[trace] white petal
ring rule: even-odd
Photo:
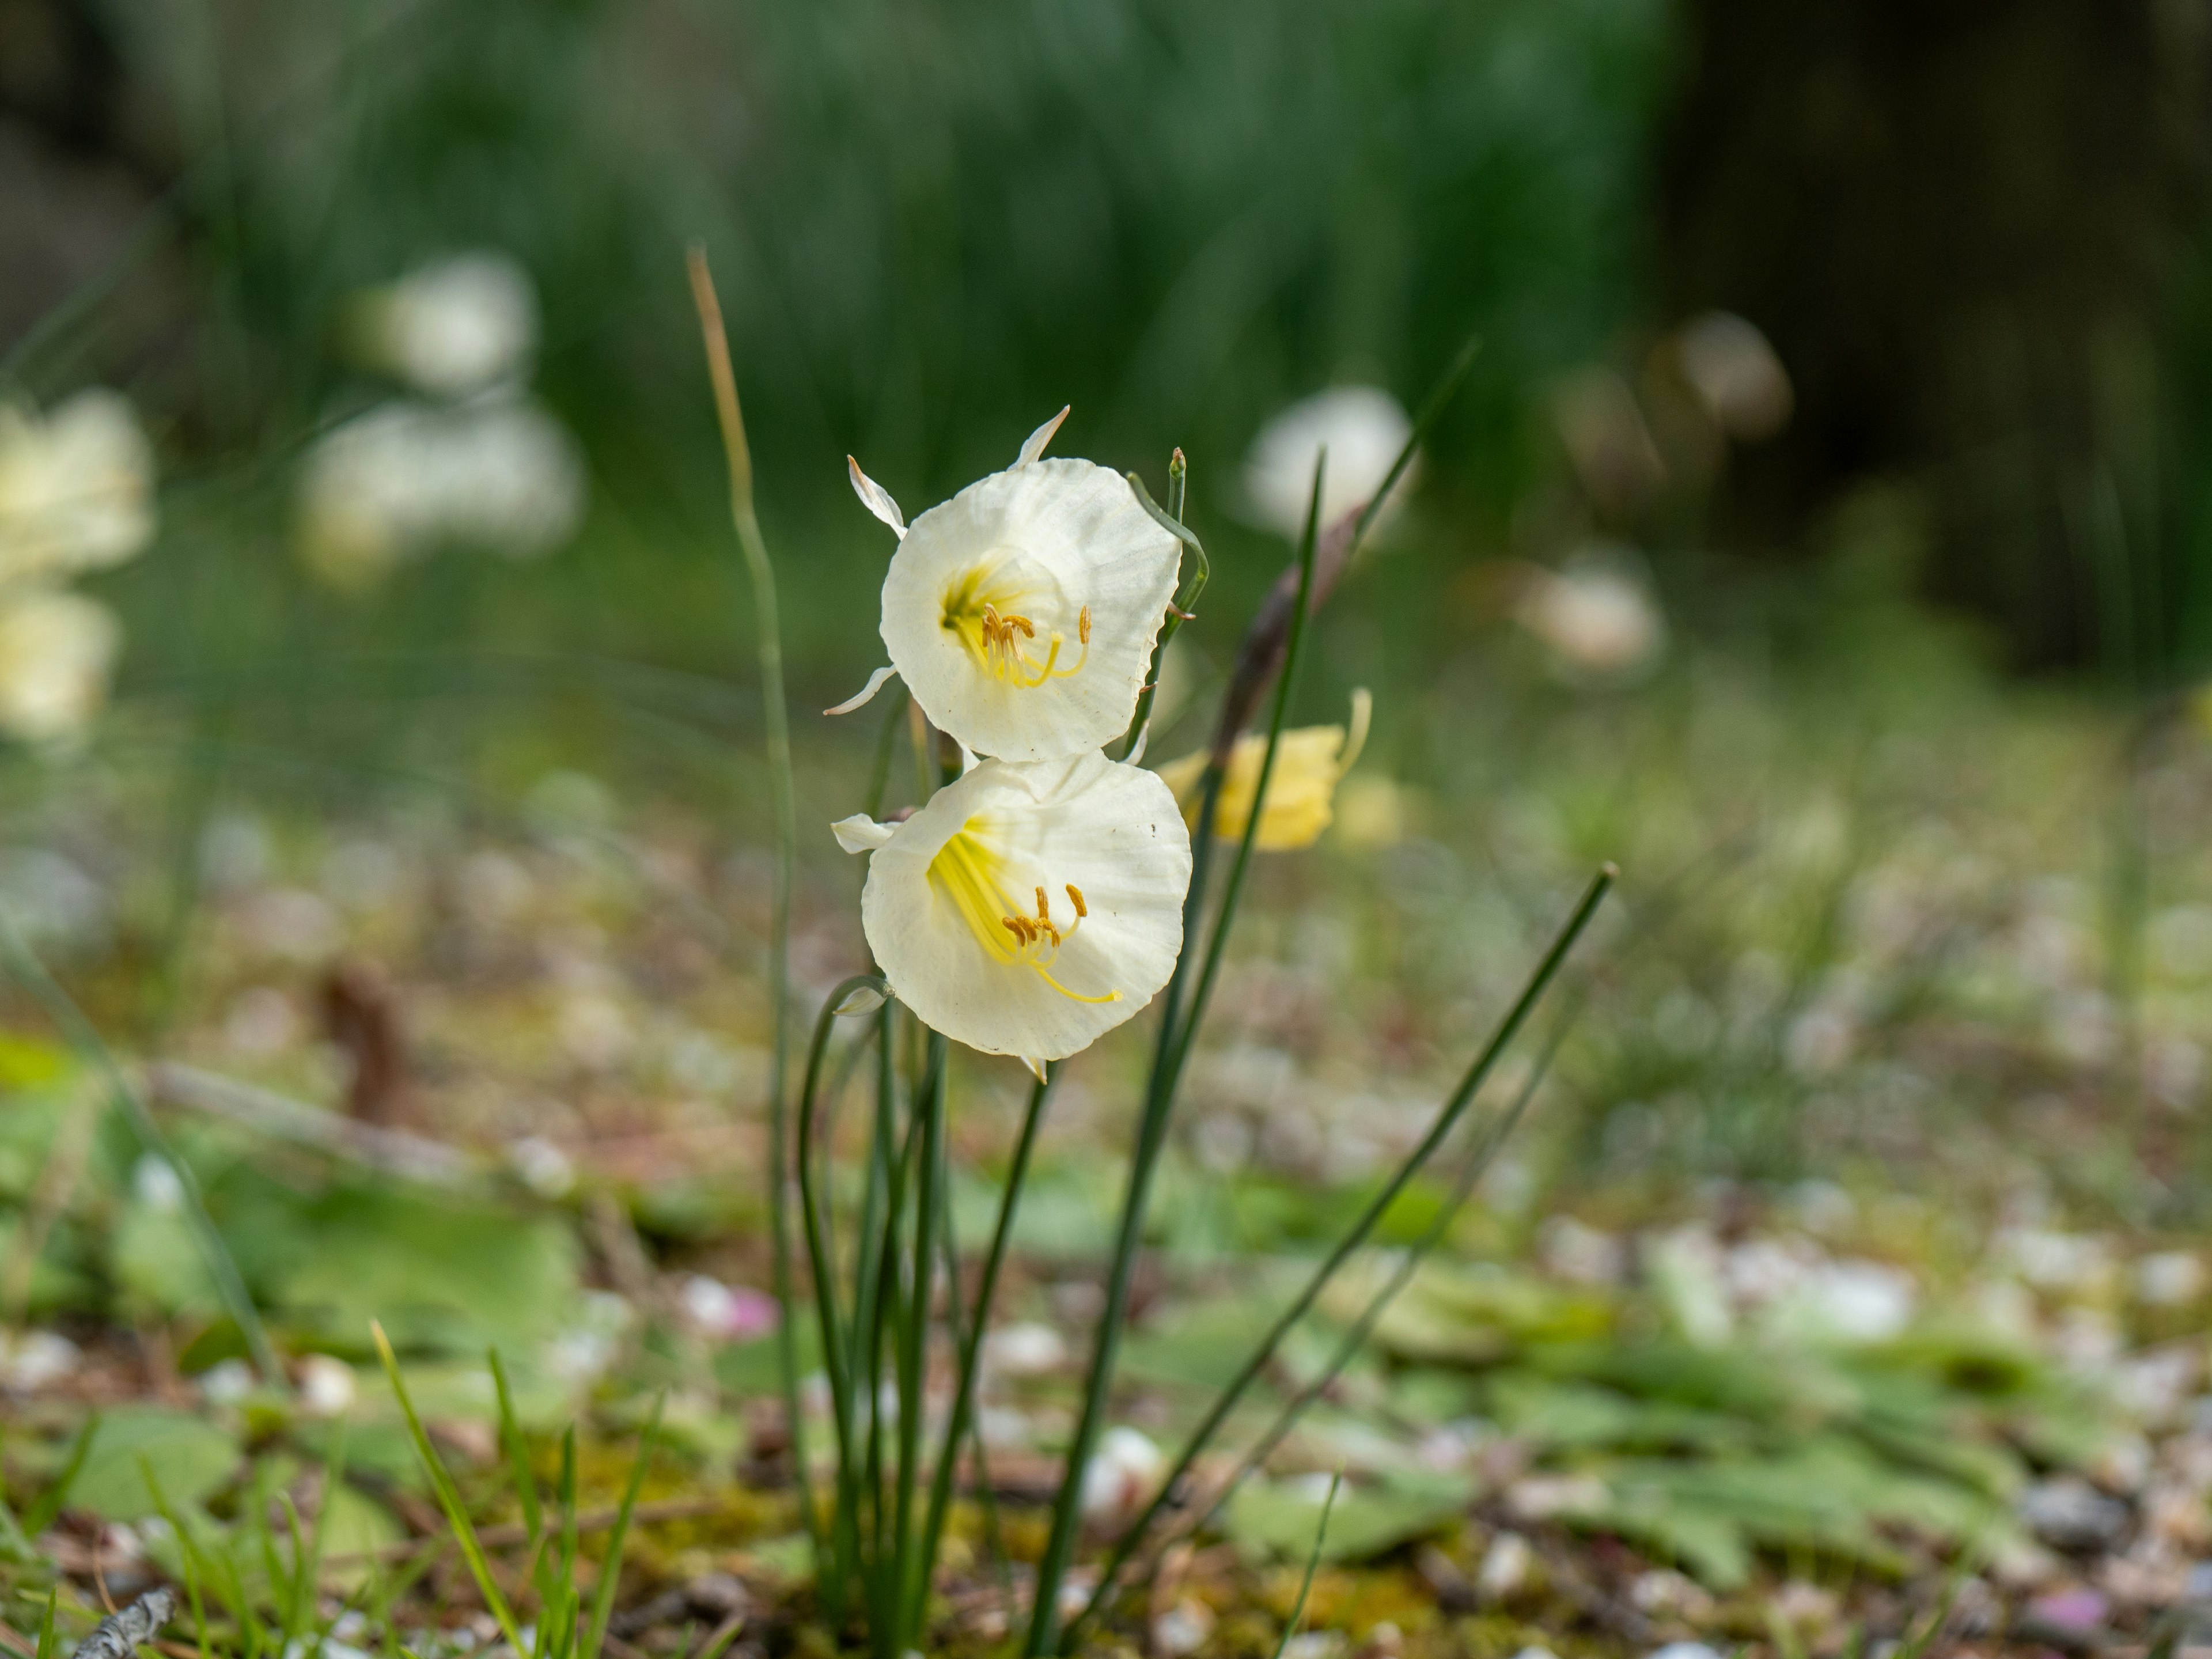
[[[1085,460],[1044,459],[986,477],[919,517],[891,562],[884,586],[881,633],[890,656],[931,722],[980,753],[1010,760],[1045,761],[1095,750],[1127,729],[1176,578],[1182,544],[1143,510],[1124,477]],[[1015,684],[987,673],[956,631],[945,626],[946,596],[981,567],[996,570],[999,590],[1013,594],[1038,631],[1034,645],[1042,662],[1054,633],[1061,636],[1061,667],[1083,666],[1037,684]],[[1091,622],[1089,655],[1080,659],[1080,613],[1087,606]]]
[[[861,812],[833,823],[831,827],[841,848],[848,854],[873,851],[887,844],[893,836],[896,827],[878,822]]]
[[[861,501],[874,515],[889,526],[902,539],[908,532],[902,513],[887,490],[861,471],[855,459],[848,455],[848,469],[853,488]]]
[[[1155,775],[1107,760],[1096,751],[1071,760],[1021,766],[992,759],[938,793],[873,856],[863,898],[863,921],[869,944],[896,996],[933,1030],[981,1051],[1048,1061],[1075,1053],[1141,1010],[1167,981],[1182,945],[1182,905],[1192,865],[1188,836],[1169,789]],[[1032,912],[1031,893],[1042,886],[1060,923],[1073,921],[1066,885],[1081,890],[1088,913],[1050,967],[1063,992],[1032,968],[988,949],[929,871],[953,835],[964,831],[989,844],[1009,908]],[[1078,1000],[1114,993],[1115,1000]]]
[[[846,701],[823,710],[825,715],[836,716],[854,711],[867,703],[897,672],[895,667],[885,665],[873,672],[861,691]]]
[[[1071,412],[1072,405],[1068,405],[1036,428],[1024,443],[1014,465],[1018,467],[1025,466],[1040,459],[1057,430]]]

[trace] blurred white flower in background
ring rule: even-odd
[[[60,747],[82,736],[103,705],[121,641],[121,629],[106,608],[60,586],[75,574],[119,564],[143,549],[154,534],[152,449],[127,399],[111,391],[80,392],[43,417],[23,407],[0,406],[0,731],[24,740]]]
[[[461,398],[526,372],[538,341],[538,307],[530,276],[509,256],[493,251],[473,251],[428,264],[387,287],[370,290],[357,298],[354,342],[362,362],[436,398]]]
[[[1310,504],[1316,459],[1325,448],[1328,461],[1322,490],[1321,524],[1323,530],[1372,498],[1413,429],[1406,410],[1389,392],[1370,386],[1346,386],[1328,389],[1291,405],[1276,415],[1256,436],[1247,455],[1243,483],[1248,503],[1255,520],[1293,539],[1302,534]],[[1388,521],[1402,502],[1418,469],[1418,457],[1395,487],[1377,526]]]
[[[301,558],[313,573],[340,591],[361,592],[380,583],[397,567],[450,546],[471,546],[521,560],[544,556],[568,542],[581,523],[588,495],[582,456],[573,435],[525,390],[537,337],[538,304],[527,273],[503,254],[477,252],[453,257],[356,298],[351,340],[359,362],[402,380],[425,397],[388,401],[338,425],[309,450],[301,477],[298,538]]]
[[[0,1390],[28,1395],[71,1375],[81,1363],[82,1355],[76,1345],[57,1332],[33,1328],[12,1334],[0,1330]]]
[[[311,451],[302,482],[300,550],[309,568],[333,586],[349,592],[373,586],[397,567],[449,545],[471,545],[521,560],[545,555],[568,540],[581,521],[587,495],[581,458],[570,434],[544,410],[524,398],[501,397],[446,409],[404,401],[381,405],[334,430]]]
[[[1786,426],[1793,410],[1794,393],[1788,374],[1766,337],[1753,324],[1733,313],[1715,310],[1700,315],[1681,328],[1676,343],[1683,375],[1722,432],[1738,442],[1756,442],[1776,434]]]
[[[1548,647],[1555,672],[1573,684],[1618,684],[1634,681],[1656,667],[1668,641],[1666,621],[1638,559],[1630,550],[1603,543],[1577,554],[1557,573],[1532,566],[1525,575],[1514,611],[1516,619]]]
[[[1166,1467],[1166,1455],[1149,1437],[1133,1428],[1118,1425],[1107,1430],[1084,1472],[1079,1506],[1085,1520],[1097,1522],[1127,1519],[1147,1500]]]
[[[0,583],[57,579],[124,562],[143,549],[153,537],[153,453],[128,400],[110,390],[93,389],[76,394],[43,418],[22,408],[0,406]]]
[[[64,743],[83,733],[102,706],[121,642],[121,628],[107,608],[79,594],[63,590],[35,589],[17,598],[0,599],[0,728],[19,738],[42,743]]]
[[[351,1409],[358,1392],[357,1376],[352,1366],[331,1355],[312,1352],[300,1362],[298,1376],[300,1408],[309,1416],[328,1418],[343,1416]]]

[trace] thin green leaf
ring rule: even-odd
[[[512,1609],[500,1589],[456,1487],[432,1444],[409,1394],[393,1350],[380,1322],[371,1322],[373,1340],[399,1403],[415,1446],[483,1598],[516,1656],[528,1651]]]
[[[495,1346],[488,1350],[487,1358],[495,1383],[501,1443],[507,1457],[515,1488],[522,1510],[531,1547],[534,1554],[541,1539],[543,1517],[537,1486],[531,1467],[527,1445],[514,1410],[510,1387],[501,1355]]]
[[[580,1659],[599,1659],[612,1612],[629,1528],[653,1456],[665,1404],[665,1393],[658,1398],[641,1438],[640,1447],[610,1535],[607,1550],[595,1595],[590,1627]]]
[[[1273,1658],[1283,1659],[1302,1621],[1326,1542],[1329,1520],[1343,1479],[1341,1468],[1333,1475],[1318,1522],[1315,1539],[1295,1604]]]

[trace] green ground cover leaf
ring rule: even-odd
[[[71,1504],[112,1521],[137,1521],[156,1513],[158,1507],[145,1482],[142,1458],[172,1504],[199,1504],[229,1480],[239,1465],[241,1449],[231,1435],[204,1416],[158,1407],[122,1405],[104,1415],[71,1493]]]
[[[1472,1481],[1453,1476],[1397,1474],[1373,1485],[1342,1487],[1331,1514],[1322,1559],[1330,1562],[1355,1562],[1372,1559],[1399,1545],[1436,1531],[1462,1513],[1474,1495]],[[1249,1553],[1298,1558],[1310,1551],[1327,1497],[1327,1480],[1306,1477],[1274,1482],[1254,1479],[1240,1488],[1228,1507],[1224,1521],[1230,1537]]]

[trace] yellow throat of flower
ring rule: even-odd
[[[1080,1003],[1109,1003],[1121,999],[1118,989],[1094,996],[1079,994],[1060,983],[1051,970],[1062,947],[1079,929],[1089,911],[1080,890],[1070,883],[1064,888],[1075,915],[1064,928],[1053,917],[1045,886],[1035,885],[1035,915],[1027,915],[1010,899],[1005,883],[1005,866],[980,818],[972,818],[936,854],[928,868],[928,880],[933,890],[945,899],[987,953],[1004,964],[1029,968],[1056,992]]]
[[[1054,629],[1040,641],[1036,622],[1018,608],[1030,597],[1016,583],[1006,579],[1004,564],[975,566],[947,586],[941,599],[941,627],[956,635],[977,668],[1004,684],[1030,689],[1079,672],[1087,659],[1091,629],[1089,606],[1080,608],[1077,624],[1079,653],[1073,665],[1060,665],[1066,635]]]

